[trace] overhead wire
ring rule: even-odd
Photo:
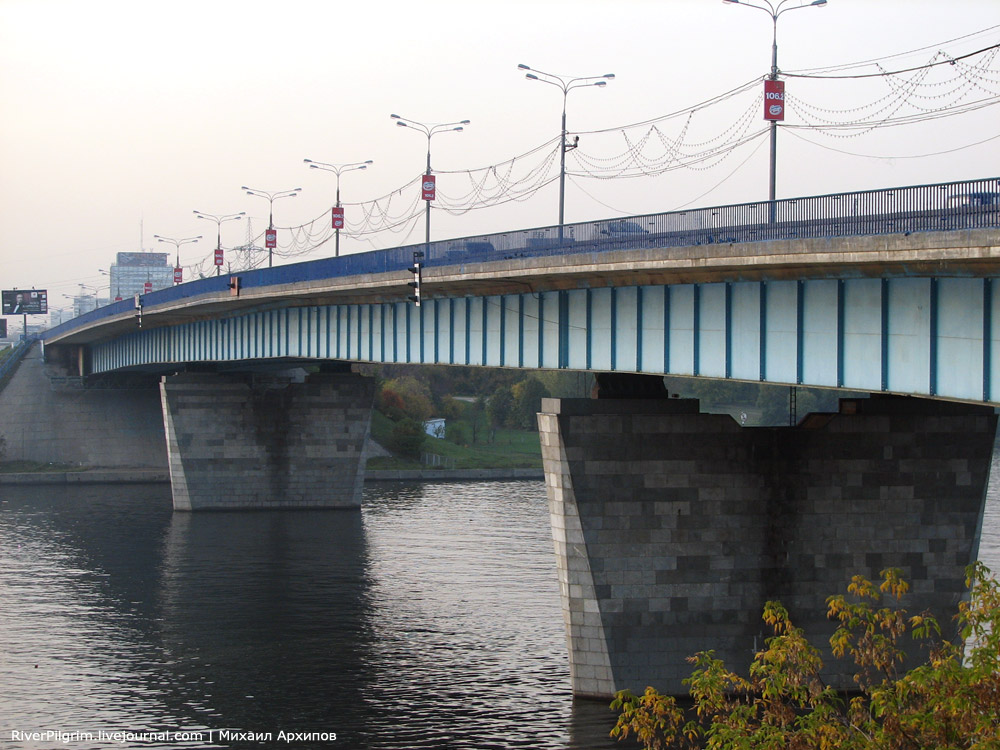
[[[758,77],[692,106],[622,126],[573,132],[578,136],[588,136],[582,146],[567,148],[561,134],[498,164],[472,169],[434,171],[439,178],[434,209],[455,216],[528,199],[559,178],[553,172],[561,149],[566,148],[570,162],[566,177],[608,180],[641,177],[654,177],[679,169],[706,171],[717,167],[745,145],[761,139],[752,152],[723,179],[693,201],[709,194],[733,176],[759,149],[768,127],[754,128],[755,116],[762,106],[762,94],[758,93],[737,112],[721,116],[717,107],[734,104],[761,83]],[[963,54],[949,55],[935,45],[862,62],[798,71],[781,71],[781,76],[816,83],[868,79],[884,81],[887,90],[865,104],[839,108],[814,104],[801,94],[786,94],[786,106],[802,120],[802,124],[782,123],[782,129],[811,144],[843,153],[849,152],[823,146],[795,131],[811,131],[830,137],[857,137],[881,128],[909,125],[970,113],[1000,103],[1000,72],[993,67],[1000,47],[999,42]],[[417,175],[406,184],[375,199],[341,204],[353,208],[341,234],[376,247],[375,236],[386,232],[410,238],[425,211],[420,192],[421,175]],[[274,253],[285,258],[307,255],[326,245],[334,234],[328,210],[311,221],[294,227],[283,227],[287,238]],[[910,56],[937,47],[929,62],[887,71],[883,62]],[[591,136],[619,135],[624,145],[611,155],[598,155]],[[963,42],[997,31],[999,25],[943,43]],[[259,266],[265,253],[255,256],[253,251],[244,249],[247,265]],[[955,74],[942,80],[930,79],[932,72],[951,69]],[[935,154],[950,153],[994,140],[997,136]],[[725,123],[703,136],[705,121]],[[875,64],[877,72],[841,74]],[[665,125],[682,118],[670,134]],[[195,265],[202,273],[207,258]],[[869,158],[919,158],[915,156]],[[256,237],[248,246],[255,249]]]

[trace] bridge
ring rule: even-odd
[[[107,306],[48,331],[45,355],[80,377],[130,371],[158,374],[175,507],[182,510],[358,506],[373,386],[348,370],[351,362],[441,364],[592,371],[599,374],[596,400],[547,400],[539,421],[575,693],[604,696],[623,687],[681,691],[687,656],[706,647],[739,664],[761,635],[757,614],[766,598],[780,598],[810,635],[827,633],[822,599],[853,574],[900,566],[915,585],[911,608],[951,612],[959,599],[964,567],[975,555],[1000,398],[1000,301],[995,282],[1000,254],[1000,179],[986,179],[709,208],[450,240],[204,279]],[[697,403],[667,398],[662,374],[836,388],[878,395],[844,402],[840,414],[811,416],[795,427],[743,429],[729,418],[699,413]],[[304,382],[293,382],[275,370],[301,364],[320,365]],[[421,253],[419,306],[410,301],[414,253]],[[849,684],[847,667],[830,662],[830,684]]]

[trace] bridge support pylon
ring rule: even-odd
[[[174,508],[187,511],[214,510],[360,507],[365,465],[364,449],[368,437],[374,392],[374,380],[353,374],[317,373],[298,383],[287,377],[186,373],[161,379],[161,394]]]
[[[913,587],[904,604],[912,613],[930,609],[947,628],[964,590],[964,567],[975,559],[997,421],[991,408],[910,398],[874,397],[842,401],[840,414],[812,415],[795,427],[742,428],[727,415],[700,414],[697,401],[660,399],[543,400],[539,423],[574,694],[604,698],[625,687],[639,693],[649,684],[668,694],[686,694],[682,680],[692,672],[686,657],[710,648],[732,669],[744,673],[769,632],[760,617],[766,600],[780,600],[816,647],[825,648],[835,626],[826,620],[826,596],[843,592],[853,574],[876,579],[883,568],[898,567]],[[826,648],[824,678],[835,687],[851,688],[852,665],[835,661]]]

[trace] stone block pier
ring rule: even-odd
[[[302,382],[268,376],[187,373],[163,378],[160,388],[174,506],[175,510],[198,510],[360,507],[364,475],[364,448],[369,433],[374,380],[353,374],[315,373]]]
[[[964,569],[975,557],[996,425],[992,408],[908,398],[879,396],[842,402],[840,414],[812,415],[795,428],[742,428],[728,416],[701,414],[696,401],[661,399],[545,400],[538,416],[574,693],[603,698],[622,688],[641,691],[649,684],[667,693],[686,694],[682,680],[692,672],[686,657],[710,648],[733,669],[744,672],[768,633],[760,615],[766,600],[779,599],[817,647],[826,645],[834,625],[826,620],[826,596],[842,592],[853,574],[876,577],[883,568],[899,567],[913,586],[905,604],[911,611],[932,610],[947,626],[963,592]],[[827,652],[825,677],[833,686],[850,687],[850,665],[835,663]]]

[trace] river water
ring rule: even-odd
[[[541,482],[481,483],[367,486],[363,511],[173,514],[167,485],[0,488],[0,748],[234,747],[427,748],[622,748],[607,737],[614,718],[604,703],[572,700],[544,486]],[[1000,569],[1000,507],[991,495],[985,519],[981,559]]]

